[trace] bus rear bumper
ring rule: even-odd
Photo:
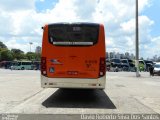
[[[96,79],[92,79],[76,78],[49,78],[42,75],[41,76],[41,87],[46,88],[82,88],[87,89],[85,88],[90,89],[105,89],[106,77],[106,76],[101,77],[101,78]]]

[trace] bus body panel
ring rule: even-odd
[[[47,58],[47,66],[49,66],[48,70],[47,68],[48,77],[53,77],[60,78],[58,77],[71,78],[84,78],[89,76],[89,78],[98,78],[98,74],[99,75],[97,71],[99,70],[98,68],[99,64],[99,60],[96,58],[90,57],[90,59],[88,59],[85,57],[81,57],[81,58],[73,54],[71,55],[73,56],[63,57],[57,57]],[[51,61],[58,61],[58,63],[54,63]]]
[[[45,76],[41,75],[41,87],[46,88],[82,88],[86,89],[84,88],[91,89],[95,88],[99,89],[103,89],[105,88],[106,80],[106,76],[101,77],[101,78],[96,79],[78,78],[49,78]]]
[[[89,79],[91,79],[91,81],[99,81],[102,79],[100,78],[99,77],[99,70],[100,58],[105,58],[105,43],[104,26],[100,24],[99,26],[99,30],[98,41],[95,45],[91,46],[56,46],[50,43],[48,39],[49,38],[48,33],[48,26],[47,24],[44,28],[44,31],[42,45],[42,57],[46,58],[46,77],[42,75],[44,77],[41,77],[42,83],[45,81],[53,79],[53,81],[58,79],[57,84],[59,80],[60,83],[63,78],[63,80],[72,79],[72,82],[80,81],[87,82],[84,80]],[[95,89],[98,86],[94,86]],[[101,86],[101,88],[104,88],[104,86]],[[45,87],[45,85],[41,86],[44,87]],[[54,86],[57,87],[61,87],[59,86]],[[49,87],[51,86],[46,86]]]

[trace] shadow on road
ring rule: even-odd
[[[54,93],[47,99],[42,103],[43,106],[48,107],[66,108],[93,108],[110,109],[116,109],[116,107],[112,102],[109,97],[108,97],[104,91],[100,90],[78,89],[59,89]]]

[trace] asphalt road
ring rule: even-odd
[[[15,114],[19,113],[30,114],[99,114],[118,113],[127,114],[125,113],[134,114],[139,114],[143,113],[153,114],[160,113],[160,76],[149,77],[149,73],[142,73],[140,78],[135,78],[135,73],[131,72],[107,72],[107,77],[106,88],[104,91],[98,90],[71,89],[64,89],[50,88],[44,89],[40,87],[40,71],[23,70],[25,71],[16,70],[12,70],[14,71],[8,70],[0,69],[0,113],[10,113]]]

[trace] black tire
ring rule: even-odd
[[[24,67],[22,67],[21,70],[24,70]]]
[[[104,89],[103,87],[102,89],[100,88],[99,90],[103,91]]]

